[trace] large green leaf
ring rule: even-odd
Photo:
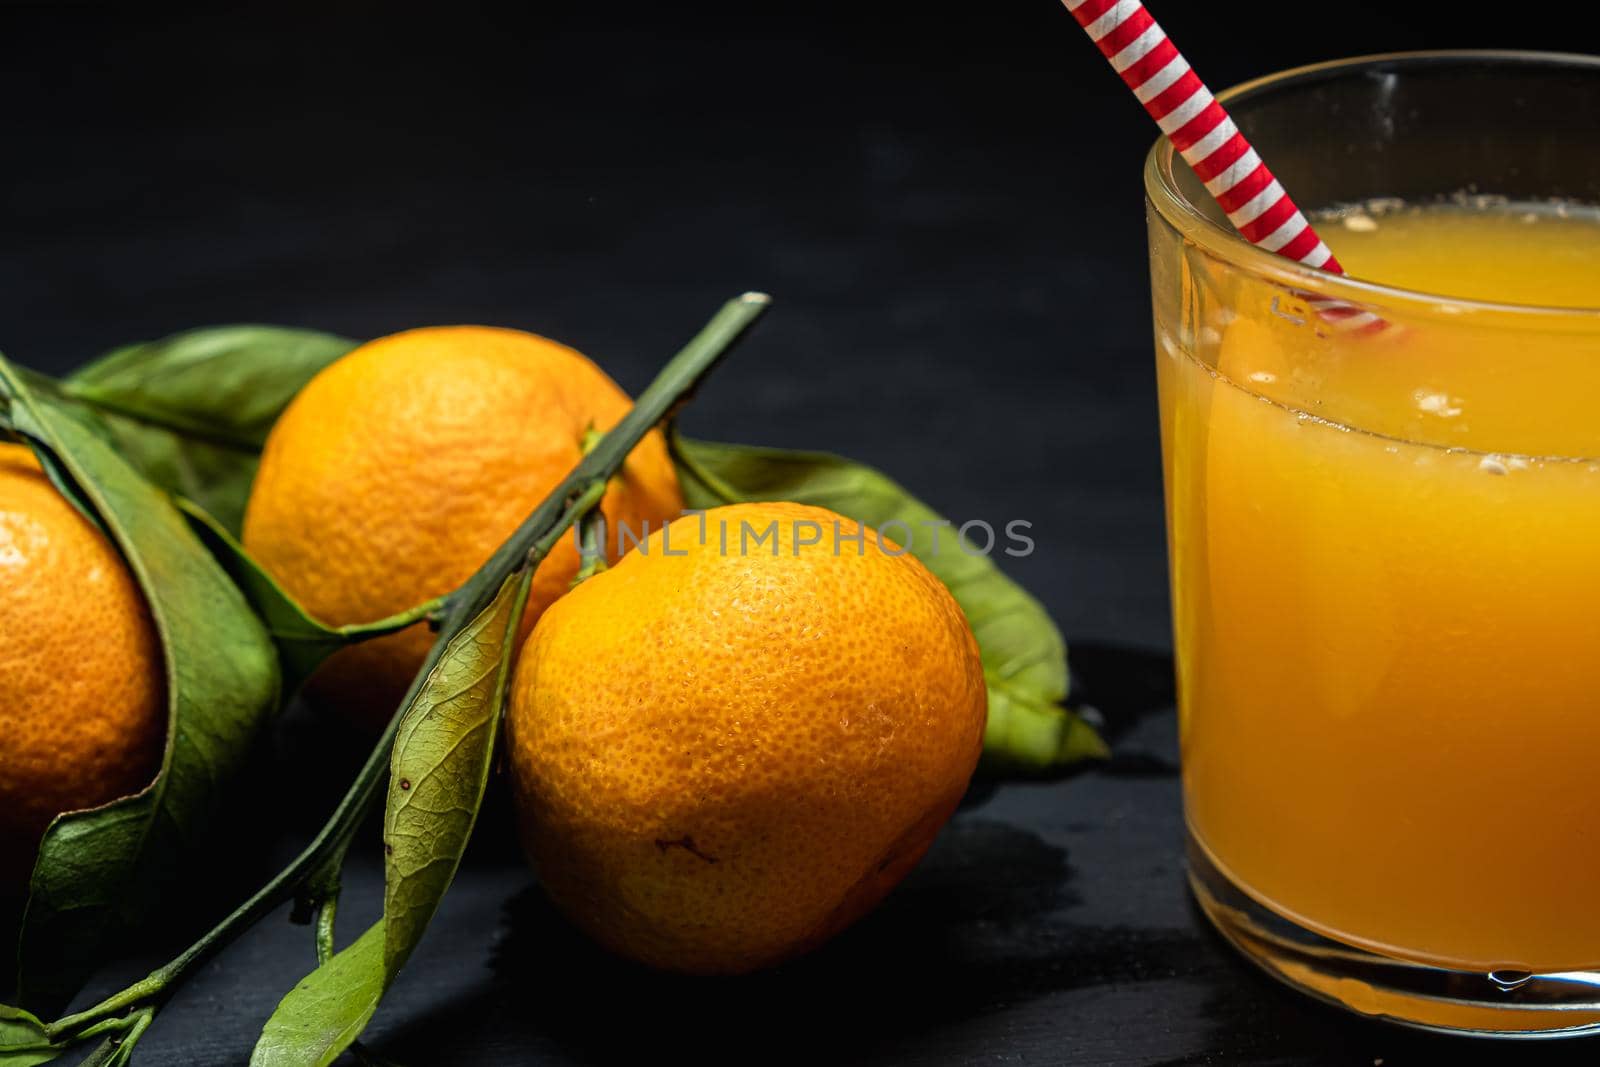
[[[30,1067],[51,1061],[61,1054],[62,1048],[51,1041],[41,1021],[30,1013],[11,1006],[0,1004],[0,1067]]]
[[[379,920],[349,946],[318,967],[285,996],[265,1026],[252,1055],[250,1067],[328,1067],[359,1037],[374,1013],[385,989],[384,950],[384,922]]]
[[[386,879],[384,969],[390,982],[415,948],[454,876],[471,835],[489,777],[517,635],[534,568],[528,566],[512,576],[490,607],[452,640],[420,692],[400,720],[393,750],[385,816]]]
[[[48,390],[30,390],[12,366],[0,357],[0,404],[8,408],[8,423],[74,491],[114,538],[145,594],[162,642],[169,703],[166,747],[157,780],[141,792],[98,808],[59,816],[46,832],[34,870],[19,942],[19,993],[27,1005],[53,1009],[72,994],[97,961],[108,935],[146,912],[199,840],[208,815],[278,700],[279,672],[274,646],[248,604],[163,492],[142,478],[83,418],[80,408]]]
[[[0,1046],[0,1067],[33,1067],[56,1060],[65,1050],[59,1047],[49,1046],[35,1049]]]
[[[493,601],[449,641],[401,717],[392,753],[385,820],[386,884],[384,918],[352,945],[322,964],[285,997],[267,1023],[250,1062],[257,1067],[320,1067],[331,1062],[360,1035],[384,992],[416,946],[458,868],[480,808],[490,770],[516,635],[533,569],[525,566],[506,581]]]
[[[260,448],[277,416],[310,378],[358,343],[321,332],[257,325],[237,325],[191,330],[162,340],[126,346],[80,369],[60,384],[65,393],[94,407],[103,428],[126,459],[152,482],[197,502],[232,532],[240,527]]]
[[[1065,641],[1040,603],[1003,574],[986,552],[960,539],[950,523],[879,471],[834,455],[695,441],[673,433],[670,441],[687,505],[696,509],[749,501],[785,501],[822,506],[883,531],[900,541],[945,583],[966,614],[979,645],[990,694],[983,765],[990,772],[1045,773],[1087,758],[1105,757],[1108,749],[1092,727],[1063,706],[1069,687]]]

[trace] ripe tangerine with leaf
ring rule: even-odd
[[[526,848],[551,899],[605,947],[655,967],[697,973],[736,973],[769,966],[818,946],[873,908],[920,860],[963,796],[980,754],[987,697],[977,644],[959,606],[937,578],[896,544],[827,509],[765,502],[730,506],[679,519],[548,609],[523,648],[512,687],[506,730],[510,764]],[[776,537],[752,546],[745,528]]]
[[[0,752],[0,891],[16,892],[27,880],[40,839],[58,814],[95,807],[136,792],[151,782],[160,764],[166,732],[164,661],[157,631],[137,581],[110,539],[56,490],[29,449],[20,444],[0,443]]]
[[[243,545],[314,616],[332,626],[376,621],[458,588],[580,461],[589,432],[612,428],[632,406],[629,397],[594,363],[571,348],[529,333],[480,325],[415,329],[364,344],[323,369],[296,396],[268,436],[243,523]],[[434,641],[425,623],[342,650],[331,656],[309,683],[313,695],[374,726],[391,716]],[[609,521],[638,530],[678,517],[684,503],[662,434],[654,431],[639,444],[609,487],[602,508]],[[572,538],[563,538],[536,572],[522,632],[568,588],[580,562]]]

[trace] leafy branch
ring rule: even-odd
[[[315,916],[319,956],[331,950],[339,868],[357,832],[376,803],[393,762],[399,762],[438,719],[424,715],[481,686],[482,675],[462,685],[459,673],[489,651],[495,664],[487,701],[495,723],[528,576],[572,525],[598,506],[606,485],[641,438],[686,403],[696,386],[758,319],[770,301],[753,292],[728,303],[688,345],[669,362],[615,428],[600,438],[574,469],[468,581],[437,607],[438,637],[408,691],[399,714],[391,720],[350,787],[320,832],[289,865],[192,945],[146,977],[89,1008],[46,1024],[12,1008],[0,1021],[0,1057],[38,1051],[42,1063],[71,1044],[108,1032],[112,1036],[90,1058],[96,1064],[122,1064],[141,1033],[184,978],[283,903],[296,899],[307,917]],[[318,969],[344,988],[364,988],[372,1006],[415,944],[460,860],[457,848],[446,873],[421,888],[409,888],[403,911],[396,908],[396,872],[391,865],[385,920]],[[299,1036],[291,1047],[257,1051],[257,1063],[328,1063],[355,1039],[371,1010],[336,1032]],[[453,836],[463,849],[473,821],[469,817]],[[493,743],[492,722],[484,735],[485,761]],[[395,745],[402,730],[408,731],[406,746]],[[391,781],[391,800],[403,781]]]

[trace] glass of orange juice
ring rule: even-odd
[[[1358,1012],[1433,1029],[1528,1037],[1600,1031],[1600,135],[1600,58],[1510,53],[1426,53],[1365,58],[1305,68],[1244,85],[1221,99],[1317,226],[1350,275],[1329,276],[1256,249],[1232,232],[1199,182],[1163,140],[1145,167],[1190,876],[1199,904],[1225,937],[1279,979]],[[1379,315],[1379,327],[1344,331],[1315,305],[1332,299]]]

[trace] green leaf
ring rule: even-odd
[[[255,325],[238,325],[191,330],[162,340],[123,347],[73,373],[60,386],[65,393],[94,407],[102,428],[126,459],[154,483],[199,503],[233,532],[239,529],[261,446],[277,417],[309,378],[358,344],[348,339],[314,331]]]
[[[396,632],[427,618],[442,606],[443,597],[428,601],[404,612],[370,623],[330,627],[315,620],[251,557],[229,530],[195,503],[179,497],[174,503],[244,594],[266,626],[279,651],[282,661],[285,692],[293,693],[328,655],[345,645]]]
[[[0,1048],[12,1048],[31,1042],[48,1042],[47,1032],[41,1020],[31,1013],[23,1009],[0,1003]]]
[[[55,489],[88,521],[103,533],[107,532],[99,517],[56,457],[47,450],[35,450],[37,459],[44,473]],[[60,393],[54,380],[14,365],[10,369],[26,389],[37,395],[59,397]],[[6,431],[6,439],[15,439],[26,443],[27,439],[17,431],[12,414],[14,404],[5,390],[0,390],[0,430]],[[76,412],[81,417],[87,418],[88,412]]]
[[[247,603],[165,494],[145,480],[60,397],[46,390],[31,391],[9,363],[0,356],[0,398],[9,402],[11,423],[72,485],[114,538],[144,592],[162,641],[169,705],[166,747],[158,777],[142,792],[95,809],[58,816],[45,835],[34,870],[19,945],[19,994],[28,1005],[54,1009],[74,992],[98,960],[108,936],[145,913],[198,842],[219,795],[278,702],[279,674],[275,649]]]
[[[421,691],[401,717],[393,751],[385,817],[386,878],[384,967],[390,982],[409,957],[455,875],[475,823],[489,777],[518,629],[534,568],[526,567],[510,578],[490,607],[453,639]]]
[[[264,1030],[250,1063],[259,1067],[299,1067],[328,1064],[360,1035],[381,997],[419,941],[456,872],[480,808],[492,762],[517,630],[533,570],[526,566],[508,578],[492,602],[446,643],[444,650],[401,716],[392,750],[385,822],[386,884],[384,918],[353,945],[320,966],[280,1003]]]
[[[0,1067],[33,1067],[38,1064],[48,1063],[58,1058],[64,1050],[59,1048],[49,1048],[37,1050],[17,1049],[0,1046]]]
[[[695,441],[674,433],[669,437],[686,503],[693,509],[750,501],[787,501],[825,507],[882,531],[909,549],[945,584],[964,611],[978,641],[989,692],[989,717],[985,736],[984,769],[992,773],[1044,774],[1087,758],[1103,758],[1109,751],[1091,726],[1062,705],[1069,688],[1065,641],[1041,604],[1002,573],[989,556],[961,539],[952,525],[881,472],[834,455]]]
[[[1092,726],[1078,715],[1056,703],[1044,699],[986,672],[989,703],[989,714],[984,737],[983,769],[991,775],[1040,776],[1088,760],[1106,759],[1110,754],[1109,747]]]
[[[51,1061],[61,1054],[63,1048],[52,1043],[42,1022],[35,1016],[19,1008],[0,1004],[0,1067],[29,1067]]]
[[[279,1004],[265,1026],[250,1059],[251,1067],[328,1067],[359,1036],[375,1012],[385,988],[384,953],[384,922],[379,920],[350,945],[305,977]]]

